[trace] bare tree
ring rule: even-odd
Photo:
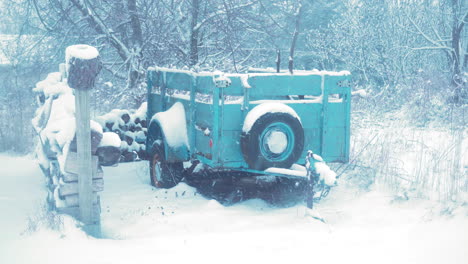
[[[445,53],[447,58],[447,68],[450,73],[451,84],[453,91],[453,101],[456,102],[460,101],[462,93],[462,89],[466,89],[466,80],[462,77],[462,73],[466,67],[466,63],[468,54],[468,42],[467,31],[465,25],[468,21],[468,4],[462,0],[445,0],[436,5],[426,5],[423,3],[420,4],[421,9],[438,19],[426,19],[417,21],[412,13],[407,12],[407,17],[417,34],[423,41],[419,46],[412,47],[412,51],[427,51],[436,50]]]
[[[231,52],[227,51],[232,55],[233,48],[229,45],[231,37],[244,28],[239,21],[245,23],[245,19],[251,14],[249,8],[255,5],[258,1],[246,1],[224,0],[211,1],[203,0],[185,0],[176,2],[170,1],[164,2],[167,11],[171,17],[171,26],[168,32],[174,32],[170,41],[173,49],[179,59],[180,64],[191,67],[198,66],[206,62],[207,59],[220,52],[212,50],[215,47],[224,50],[231,48]]]
[[[303,1],[299,0],[297,9],[294,15],[295,19],[295,26],[291,45],[290,50],[288,68],[291,74],[293,73],[294,59],[294,53],[297,41],[299,34],[301,20],[303,7],[301,2]]]

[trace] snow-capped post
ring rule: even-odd
[[[93,214],[97,214],[93,210],[93,191],[92,187],[93,169],[91,151],[90,107],[90,92],[94,85],[96,77],[102,66],[99,57],[99,53],[96,48],[86,45],[73,45],[66,48],[66,62],[67,82],[70,88],[74,89],[75,95],[76,136],[77,145],[78,198],[80,221],[83,222],[85,231],[94,236],[100,236],[100,227],[99,221],[93,221]]]

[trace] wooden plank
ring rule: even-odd
[[[213,76],[209,75],[211,76],[197,76],[196,81],[196,92],[204,94],[213,94],[214,89],[221,89],[216,87],[213,81]],[[244,89],[242,85],[242,82],[239,76],[233,76],[228,74],[224,76],[228,77],[231,81],[231,85],[225,88],[220,88],[224,90],[224,95],[240,96],[244,95]]]
[[[71,195],[80,193],[81,196],[81,190],[79,193],[79,183],[77,182],[71,182],[60,186],[59,191],[59,195],[64,196]],[[102,179],[97,179],[92,181],[92,184],[90,188],[91,192],[90,198],[92,198],[92,192],[96,192],[103,191],[104,187],[104,180]]]
[[[213,77],[211,76],[197,76],[196,81],[196,92],[204,94],[212,94],[215,89],[217,89],[213,82]]]
[[[325,87],[328,91],[329,94],[341,94],[346,93],[346,91],[350,90],[350,87],[347,87],[347,85],[342,85],[351,78],[350,77],[349,75],[339,76],[327,76],[329,75],[323,77],[325,77]]]
[[[93,166],[91,152],[91,144],[90,137],[91,139],[90,118],[90,91],[88,90],[75,89],[76,127],[77,151],[77,162],[78,166],[77,173],[79,175],[78,180],[78,187],[77,191],[81,194],[79,196],[80,220],[85,224],[91,224],[92,214],[92,191],[92,170]]]
[[[67,207],[75,207],[79,205],[79,198],[78,194],[73,194],[75,195],[68,195],[64,197],[65,203]],[[95,192],[94,191],[92,196],[93,205],[97,205],[99,201],[99,197],[97,193]]]
[[[343,98],[345,110],[344,115],[345,113],[345,124],[344,122],[345,128],[345,142],[344,157],[343,162],[349,162],[350,148],[350,131],[351,103],[351,89],[347,89],[349,90],[345,93]]]
[[[231,84],[229,87],[223,88],[224,92],[224,95],[239,96],[243,96],[244,94],[244,88],[242,84],[242,80],[241,80],[240,76],[233,76],[225,75],[231,80]]]
[[[325,90],[325,76],[323,76],[322,79],[321,86],[322,84],[322,89],[324,92],[322,96],[322,106],[323,104],[322,111],[322,123],[321,128],[322,126],[321,139],[321,150],[320,154],[323,158],[324,157],[328,155],[327,151],[329,141],[328,143],[327,140],[328,126],[329,110],[328,112],[329,106],[328,97],[329,95],[327,90]]]
[[[63,177],[64,182],[68,183],[69,182],[77,182],[78,180],[78,175],[75,173],[64,172]],[[103,179],[103,175],[104,175],[102,168],[99,166],[98,165],[97,170],[93,170],[93,180],[98,179]]]
[[[219,154],[219,145],[220,129],[222,129],[223,128],[219,126],[222,125],[220,118],[220,89],[215,88],[213,92],[213,125],[212,130],[210,134],[212,139],[212,160],[216,163],[218,162]]]
[[[64,171],[69,173],[78,174],[78,156],[77,152],[69,152],[67,156],[67,161],[66,159]],[[91,167],[93,175],[98,172],[98,156],[92,155],[91,158]]]
[[[167,72],[165,82],[166,80],[166,86],[168,89],[172,89],[190,91],[194,76],[190,73],[188,72],[184,72],[180,71],[182,72]]]
[[[59,208],[56,209],[58,213],[67,214],[75,218],[80,219],[80,209],[77,205],[73,207],[69,207]],[[90,218],[88,219],[91,223],[88,224],[94,224],[100,222],[100,215],[101,209],[99,204],[95,204],[97,205],[93,205],[90,209]]]
[[[321,84],[323,78],[319,75],[266,75],[264,76],[261,75],[249,77],[248,81],[251,86],[250,94],[251,100],[260,99],[266,99],[266,96],[274,97],[277,96],[300,95],[307,95],[318,96],[322,94]]]

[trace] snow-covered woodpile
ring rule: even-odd
[[[75,100],[73,92],[60,72],[49,73],[46,79],[38,83],[33,90],[37,95],[38,108],[32,122],[38,141],[36,152],[40,167],[46,177],[48,190],[47,202],[50,208],[76,217],[79,213],[78,204],[77,150],[75,132],[76,128],[75,115]],[[120,156],[120,149],[121,141],[117,134],[110,132],[105,132],[98,122],[90,121],[91,133],[92,171],[93,203],[93,217],[99,219],[100,204],[98,192],[103,190],[103,172],[101,166],[110,166],[118,163]]]
[[[121,153],[120,162],[128,162],[143,159],[147,159],[145,141],[146,143],[147,130],[146,113],[148,104],[144,103],[136,110],[127,110],[115,109],[108,113],[98,117],[95,120],[103,127],[104,133],[112,132],[118,135],[121,141],[120,147]]]

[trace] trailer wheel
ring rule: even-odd
[[[151,185],[160,188],[171,188],[175,186],[182,180],[183,176],[183,162],[178,162],[170,163],[165,161],[165,156],[164,145],[161,140],[158,140],[153,143],[152,151],[151,149],[150,156],[149,164],[150,170],[150,175]]]
[[[259,170],[263,170],[270,167],[288,168],[298,160],[303,150],[304,140],[304,132],[300,120],[288,113],[279,112],[275,113],[267,113],[258,118],[254,123],[249,132],[241,134],[241,146],[244,158],[251,169]]]

